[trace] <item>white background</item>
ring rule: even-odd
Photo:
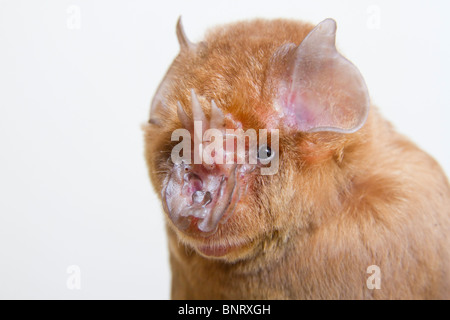
[[[366,80],[373,100],[400,131],[406,134],[438,160],[448,173],[450,169],[450,94],[448,78],[450,74],[449,1],[310,1],[261,1],[80,1],[6,1],[0,1],[0,298],[113,299],[121,298],[164,299],[169,297],[170,274],[164,225],[160,205],[148,180],[143,154],[143,142],[140,125],[146,121],[152,95],[178,49],[175,33],[175,22],[182,13],[186,31],[192,40],[200,40],[205,29],[216,24],[257,17],[283,17],[301,19],[316,23],[330,16],[338,22],[337,43],[342,52],[359,67]],[[81,290],[69,290],[66,284],[68,278],[67,267],[78,265],[81,271]]]

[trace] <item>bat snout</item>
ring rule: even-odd
[[[229,167],[218,166],[190,165],[183,163],[175,164],[171,172],[167,177],[165,183],[162,193],[164,200],[164,209],[175,226],[177,228],[185,234],[206,237],[215,233],[219,225],[225,223],[233,213],[235,207],[241,195],[241,189],[238,177],[239,171],[236,164]]]

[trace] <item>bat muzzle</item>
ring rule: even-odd
[[[164,184],[165,186],[162,191],[164,209],[175,226],[186,234],[199,235],[206,237],[215,233],[219,225],[227,222],[232,215],[237,204],[245,191],[245,185],[241,183],[239,178],[242,173],[238,164],[218,166],[188,165],[183,162],[180,164],[174,164],[173,169],[167,177]]]

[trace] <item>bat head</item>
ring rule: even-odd
[[[335,46],[336,22],[328,18],[315,27],[297,22],[284,20],[243,22],[213,30],[202,43],[193,43],[187,38],[179,19],[177,27],[180,52],[161,83],[152,101],[149,124],[145,126],[146,157],[152,182],[161,197],[170,230],[183,242],[203,256],[232,261],[246,258],[257,252],[282,247],[288,240],[292,232],[312,225],[318,214],[313,209],[321,201],[326,204],[335,184],[343,158],[343,152],[357,140],[369,114],[369,97],[365,83],[357,68],[337,51]]]

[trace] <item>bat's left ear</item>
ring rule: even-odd
[[[365,82],[358,69],[338,52],[335,46],[336,28],[336,22],[330,18],[322,22],[311,31],[298,47],[292,44],[282,46],[272,57],[272,64],[271,81],[275,86],[276,97],[274,103],[281,115],[284,124],[304,132],[332,131],[346,133],[351,133],[360,129],[364,124],[368,115],[370,103],[368,91]]]

